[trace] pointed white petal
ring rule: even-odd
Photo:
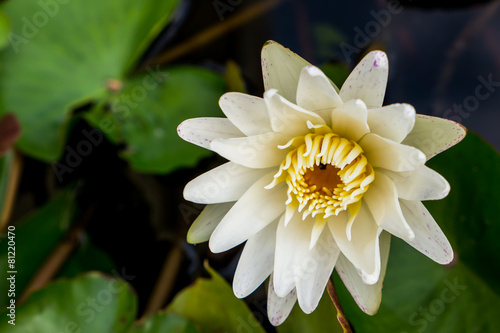
[[[311,233],[311,237],[309,247],[310,250],[315,246],[320,236],[321,235],[326,224],[326,220],[322,218],[321,219],[317,219],[314,223],[313,228]],[[287,224],[285,220],[285,222],[285,227]]]
[[[413,128],[415,121],[415,110],[413,106],[408,104],[392,104],[380,108],[368,109],[368,124],[371,132],[379,135],[387,139],[400,143],[403,141]]]
[[[273,171],[255,182],[226,215],[217,227],[210,238],[209,245],[211,251],[215,253],[226,251],[240,244],[264,228],[270,223],[280,217],[285,212],[285,201],[287,200],[285,183],[280,183],[273,188],[268,190],[263,188],[272,181],[274,173]]]
[[[415,236],[405,219],[402,213],[398,198],[396,187],[390,178],[381,172],[376,172],[374,181],[369,186],[368,191],[364,194],[363,199],[366,203],[379,227],[380,227],[394,235],[407,241],[413,240]]]
[[[303,221],[300,214],[296,214],[285,228],[284,223],[284,218],[280,220],[277,233],[274,275],[274,289],[278,296],[285,297],[296,285],[300,305],[303,310],[308,313],[314,310],[321,297],[338,255],[339,251],[333,240],[329,232],[322,232],[316,245],[311,250],[309,247],[312,229],[314,223],[314,219],[310,217]]]
[[[188,119],[181,123],[177,128],[178,135],[186,141],[207,149],[211,149],[210,145],[213,140],[219,138],[231,138],[242,137],[245,135],[226,118],[194,118],[192,119]]]
[[[277,232],[275,259],[273,278],[274,279],[273,283],[276,294],[281,297],[285,297],[295,286],[294,272],[298,268],[294,267],[296,259],[298,262],[305,255],[299,251],[297,245],[307,242],[307,238],[306,234],[310,234],[312,228],[312,224],[302,223],[303,224],[293,223],[297,219],[301,220],[301,218],[296,216],[301,214],[295,214],[289,222],[287,226],[284,225],[284,215],[279,222]],[[302,234],[296,231],[297,229],[301,229]]]
[[[232,162],[228,162],[201,175],[189,182],[184,189],[184,198],[189,201],[204,204],[210,204],[233,201],[237,201],[248,189],[255,182],[271,171],[270,169],[256,169],[248,168]]]
[[[358,202],[350,204],[348,207],[349,217],[346,228],[346,232],[347,238],[350,242],[352,238],[352,226],[357,215],[358,214],[361,207],[362,201],[358,201]]]
[[[284,221],[284,223],[285,227],[286,227],[293,216],[298,209],[299,206],[293,200],[291,203],[287,204],[285,212]]]
[[[368,207],[363,203],[353,223],[351,231],[352,237],[351,241],[348,240],[346,233],[346,225],[348,221],[348,214],[343,212],[336,216],[329,217],[328,226],[337,244],[341,251],[358,269],[362,271],[362,276],[364,283],[373,284],[377,282],[379,277],[380,269],[379,235],[383,229],[378,227],[370,213]]]
[[[191,226],[187,234],[187,241],[192,244],[195,244],[203,242],[208,241],[211,235],[222,219],[233,206],[235,202],[229,202],[220,204],[208,205],[204,208],[202,212],[196,219]]]
[[[455,122],[445,119],[436,117],[421,115],[417,115],[415,124],[412,131],[410,133],[403,141],[403,143],[417,148],[422,151],[426,155],[428,159],[453,146],[462,140],[466,134],[466,128]]]
[[[239,260],[233,281],[233,290],[235,295],[239,298],[247,297],[250,294],[272,273],[274,264],[274,259],[276,239],[276,235],[277,223],[272,223],[250,238],[245,245]]]
[[[340,253],[339,249],[332,237],[331,233],[326,230],[321,234],[317,243],[313,249],[309,250],[309,257],[302,261],[301,265],[304,269],[295,272],[295,279],[298,301],[301,308],[306,314],[313,312],[316,308],[325,290],[326,285],[333,271],[334,266]],[[302,223],[307,222],[302,220]],[[299,263],[296,260],[295,264]]]
[[[268,317],[272,325],[277,326],[281,325],[286,319],[289,315],[297,299],[296,290],[294,289],[288,293],[285,297],[281,297],[276,294],[274,289],[273,282],[273,275],[271,275],[269,282],[268,296],[267,301],[267,307]]]
[[[290,140],[290,136],[286,133],[268,133],[260,135],[247,137],[226,139],[214,139],[211,144],[211,149],[220,155],[233,162],[251,168],[265,168],[277,166],[281,163],[287,154],[287,150],[278,149],[278,146],[284,144]]]
[[[425,157],[424,153],[414,147],[401,144],[395,142],[381,137],[373,133],[369,133],[362,138],[358,143],[363,148],[365,155],[372,167],[377,167],[395,171],[407,171],[416,169],[425,163]]]
[[[364,135],[370,132],[367,122],[367,109],[365,103],[359,99],[351,100],[340,106],[334,109],[333,109],[331,118],[332,120],[332,131],[340,136],[357,142]]]
[[[301,72],[297,90],[297,105],[307,110],[312,111],[318,114],[329,124],[331,121],[331,110],[343,104],[343,103],[334,87],[328,77],[318,68],[314,66],[306,66]]]
[[[274,132],[282,132],[287,133],[292,137],[298,135],[303,135],[309,132],[309,129],[307,123],[309,121],[315,125],[325,125],[324,121],[320,116],[313,112],[305,110],[302,108],[290,102],[278,94],[277,89],[270,89],[264,93],[264,100],[267,107],[272,128]]]
[[[407,243],[439,264],[448,264],[453,260],[454,254],[449,242],[432,216],[420,201],[411,201],[400,199],[402,211],[408,223],[414,232],[415,236],[414,240]]]
[[[416,200],[420,201],[425,200],[436,200],[441,199],[447,196],[450,190],[450,186],[446,179],[438,173],[424,165],[412,171],[404,172],[393,172],[386,170],[382,170],[382,172],[390,177],[396,186],[399,198],[407,200]]]
[[[362,99],[369,108],[376,108],[382,106],[386,88],[388,76],[388,62],[387,55],[381,51],[372,51],[366,55],[354,69],[344,83],[340,91],[340,96],[343,101],[346,102],[352,99]]]
[[[224,94],[220,99],[219,104],[222,110],[229,120],[243,133],[248,136],[257,135],[272,131],[266,106],[262,98],[240,93],[232,92]]]
[[[354,265],[353,266],[345,256],[340,255],[337,261],[335,268],[343,282],[362,311],[370,315],[373,315],[377,312],[380,305],[382,294],[382,288],[388,260],[390,244],[390,234],[386,232],[382,232],[380,236],[380,249],[381,265],[380,278],[375,284],[371,285],[365,284],[360,277]]]
[[[273,41],[268,41],[264,46],[262,50],[261,57],[262,68],[265,90],[273,89],[277,89],[282,96],[293,103],[296,103],[296,96],[297,88],[301,71],[303,67],[310,65],[308,62],[293,52],[279,44]]]

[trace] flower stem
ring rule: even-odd
[[[142,66],[144,68],[161,64],[169,63],[186,54],[187,54],[200,47],[207,44],[234,29],[256,18],[269,11],[281,3],[283,0],[265,0],[249,6],[246,10],[236,14],[229,18],[225,21],[214,25],[202,31],[193,37],[179,44],[172,47],[166,52]]]
[[[143,318],[158,312],[165,304],[171,294],[184,258],[184,254],[181,246],[174,243],[163,265],[163,267],[159,277],[156,283],[143,315],[142,316]]]
[[[343,333],[353,333],[353,331],[347,318],[343,310],[337,295],[332,279],[331,278],[328,282],[327,286],[327,290],[332,302],[335,307],[337,311],[337,318],[343,330]]]

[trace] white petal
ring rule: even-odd
[[[340,91],[340,96],[343,101],[346,102],[352,99],[362,99],[369,108],[376,108],[382,106],[386,88],[388,76],[388,62],[387,55],[381,51],[372,51],[364,57],[351,73],[344,83]]]
[[[277,326],[281,325],[286,319],[289,315],[297,299],[296,290],[294,289],[284,297],[279,297],[275,292],[273,284],[273,276],[272,274],[269,283],[268,295],[267,302],[267,307],[268,317],[272,325]]]
[[[297,269],[294,265],[295,260],[300,261],[304,255],[298,249],[301,243],[308,241],[307,232],[309,235],[312,229],[312,224],[306,224],[304,220],[302,224],[293,223],[299,214],[295,214],[286,226],[284,224],[284,215],[279,222],[277,232],[275,262],[273,277],[274,290],[279,297],[284,297],[294,289],[295,285],[294,271]],[[302,233],[296,231],[296,230],[300,228]]]
[[[329,277],[331,275],[339,250],[329,232],[323,232],[320,237],[316,245],[310,250],[309,248],[310,240],[314,219],[310,217],[303,221],[300,214],[296,214],[285,228],[284,223],[284,219],[280,220],[277,233],[274,275],[274,289],[278,296],[284,297],[296,286],[299,304],[304,312],[309,313],[315,309],[322,295]]]
[[[324,121],[318,114],[306,110],[290,102],[278,94],[277,89],[270,89],[264,93],[264,100],[267,107],[272,128],[276,132],[283,132],[288,133],[291,137],[299,135],[303,135],[309,132],[307,121],[309,121],[315,125],[325,125]]]
[[[449,242],[432,216],[420,201],[409,201],[401,199],[400,201],[402,210],[407,222],[415,233],[415,239],[407,243],[416,249],[438,263],[443,264],[447,264],[451,262],[454,256],[453,251]]]
[[[192,244],[195,244],[203,242],[208,241],[211,235],[222,219],[233,206],[235,202],[230,202],[226,203],[210,205],[207,205],[193,223],[190,228],[187,234],[187,241]]]
[[[450,190],[450,186],[446,179],[438,173],[424,165],[412,171],[404,172],[393,172],[386,170],[382,170],[383,173],[389,176],[396,185],[399,198],[407,200],[434,200],[441,199],[447,196]]]
[[[362,271],[363,279],[365,283],[373,284],[378,281],[380,270],[379,234],[381,233],[382,229],[378,227],[370,213],[368,207],[363,203],[359,212],[356,217],[352,226],[351,232],[352,236],[351,241],[348,240],[346,233],[346,225],[348,221],[348,214],[344,212],[336,216],[329,217],[328,226],[337,244],[341,251],[358,269]]]
[[[368,191],[364,194],[363,198],[370,210],[378,226],[394,235],[407,241],[411,241],[415,236],[405,219],[402,213],[398,198],[396,187],[389,177],[380,172],[376,172],[374,181],[369,186]]]
[[[455,122],[445,119],[436,117],[421,115],[417,115],[415,124],[413,129],[403,142],[403,143],[417,148],[422,151],[426,155],[428,159],[453,146],[462,140],[466,134],[466,129],[461,125]]]
[[[358,143],[363,148],[365,155],[372,167],[378,167],[394,171],[407,171],[416,169],[425,163],[425,155],[419,150],[413,147],[397,143],[381,137],[373,133],[369,133],[362,138]]]
[[[189,201],[204,204],[210,204],[233,201],[237,201],[248,189],[255,182],[271,171],[270,169],[256,169],[248,168],[232,162],[228,162],[201,175],[189,182],[184,189],[184,198]]]
[[[333,110],[331,118],[332,120],[332,131],[340,136],[357,142],[364,135],[370,132],[367,122],[367,109],[365,103],[359,99],[351,100]]]
[[[326,225],[326,220],[322,218],[315,221],[313,227],[311,234],[311,237],[309,247],[310,250],[315,246],[318,240],[322,233],[324,228]],[[285,228],[287,224],[288,224],[286,220],[285,221]]]
[[[301,72],[297,90],[297,105],[307,110],[312,111],[320,115],[327,123],[331,123],[331,109],[341,105],[343,103],[329,78],[318,68],[314,66],[306,66]]]
[[[213,140],[219,138],[235,138],[244,136],[244,134],[226,118],[194,118],[192,119],[188,119],[181,123],[177,128],[178,135],[186,141],[207,149],[211,149],[210,145]]]
[[[263,47],[261,55],[262,70],[265,90],[274,89],[278,90],[282,96],[293,103],[295,103],[297,88],[301,71],[306,66],[310,65],[308,62],[293,52],[279,44],[273,41],[268,41]]]
[[[358,201],[358,202],[350,204],[348,207],[349,218],[347,223],[346,230],[347,239],[351,242],[352,236],[352,226],[357,215],[358,214],[361,207],[362,201]]]
[[[226,139],[214,139],[211,144],[211,149],[220,155],[233,162],[251,168],[265,168],[277,166],[281,163],[287,154],[287,150],[278,149],[278,145],[283,145],[289,141],[290,137],[287,133],[268,133],[260,135],[247,137]]]
[[[415,121],[415,110],[413,106],[408,104],[392,104],[380,108],[368,109],[368,124],[371,132],[379,135],[387,139],[400,143],[403,141],[413,128]]]
[[[382,288],[388,260],[390,245],[390,234],[384,231],[380,236],[380,247],[381,267],[380,278],[375,284],[371,285],[365,284],[360,277],[355,266],[353,266],[345,256],[340,255],[337,261],[335,268],[343,282],[362,311],[370,315],[373,315],[377,312],[380,305],[382,294]]]
[[[240,244],[248,239],[264,228],[270,223],[280,217],[285,212],[285,203],[287,199],[286,192],[286,184],[283,182],[268,190],[263,187],[267,185],[272,181],[274,173],[273,171],[260,179],[242,196],[222,220],[215,230],[210,238],[209,246],[211,251],[215,253],[223,252]]]
[[[219,104],[223,112],[232,123],[247,136],[257,135],[272,131],[266,106],[262,98],[240,93],[231,92],[223,95],[219,100]]]
[[[293,216],[298,209],[299,206],[297,202],[296,204],[296,200],[292,200],[292,202],[288,204],[287,204],[284,217],[284,223],[285,227],[286,227]]]
[[[277,223],[272,223],[250,238],[245,245],[241,255],[234,275],[233,284],[233,290],[235,295],[239,298],[245,297],[252,293],[273,271],[276,239],[276,235]]]
[[[339,249],[332,237],[331,233],[327,231],[323,232],[314,248],[310,250],[308,261],[302,261],[302,267],[308,267],[307,269],[299,271],[300,274],[295,273],[295,278],[298,301],[301,308],[306,314],[313,312],[316,309],[323,294],[328,281],[333,271],[334,266],[340,253]]]

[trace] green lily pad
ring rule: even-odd
[[[136,323],[136,324],[128,333],[155,333],[164,332],[187,333],[200,333],[196,326],[183,317],[170,313],[159,313],[149,317],[143,322]]]
[[[500,190],[500,156],[494,149],[473,133],[469,133],[463,142],[429,161],[429,166],[439,172],[450,182],[451,191],[448,197],[439,201],[425,202],[430,211],[449,239],[455,252],[455,260],[447,266],[439,265],[421,254],[402,241],[393,237],[387,272],[384,283],[381,308],[375,316],[371,317],[361,312],[344,287],[337,287],[343,306],[357,333],[370,332],[437,332],[444,333],[495,332],[500,331],[500,318],[497,313],[500,308],[500,283],[498,282],[500,257],[498,238],[500,234]],[[340,281],[335,285],[342,286]]]
[[[179,0],[167,0],[163,1],[149,0],[140,1],[130,0],[51,0],[41,1],[20,0],[6,2],[2,8],[12,21],[12,31],[8,36],[10,45],[0,54],[0,99],[4,103],[2,112],[11,111],[17,115],[23,128],[23,133],[17,145],[24,152],[34,157],[47,161],[57,160],[63,150],[66,125],[71,112],[75,108],[91,102],[100,102],[107,97],[107,86],[110,79],[122,80],[136,63],[148,45],[169,20]]]
[[[212,279],[199,278],[194,285],[185,289],[178,294],[167,308],[168,311],[175,313],[184,317],[201,327],[203,332],[209,333],[224,332],[245,332],[264,333],[264,331],[249,309],[243,301],[236,298],[227,282],[212,269],[207,267]]]
[[[111,141],[125,143],[127,147],[121,156],[129,161],[132,167],[141,172],[165,173],[181,167],[193,166],[203,157],[209,156],[211,152],[207,150],[186,142],[179,138],[176,129],[181,122],[188,118],[214,116],[223,116],[218,104],[218,100],[225,91],[225,81],[220,75],[198,67],[179,66],[163,69],[150,69],[143,75],[135,77],[125,83],[122,91],[111,99],[111,112],[105,112],[98,109],[87,116],[87,120],[107,135]]]
[[[430,167],[441,173],[449,181],[451,188],[450,194],[443,201],[430,201],[425,204],[438,222],[439,222],[452,245],[458,260],[473,271],[500,295],[500,284],[498,278],[500,271],[498,267],[493,268],[489,267],[491,263],[500,263],[500,243],[498,239],[500,232],[500,167],[500,155],[495,149],[478,136],[469,132],[466,138],[454,148],[433,158],[429,162]]]
[[[74,195],[72,190],[65,190],[53,199],[38,211],[30,215],[18,224],[14,232],[15,236],[15,267],[9,270],[7,266],[8,260],[8,234],[2,235],[0,239],[0,269],[2,272],[11,271],[18,271],[16,278],[16,297],[19,297],[21,293],[35,273],[47,257],[66,233],[70,226],[73,220],[75,207],[74,202]],[[0,294],[0,307],[8,305],[9,300],[6,291]],[[4,291],[8,289],[8,281],[5,279],[0,279],[0,290]]]
[[[11,312],[9,308],[1,314],[4,320],[0,321],[0,331],[5,333],[14,332],[110,332],[118,333],[126,332],[133,323],[137,308],[137,303],[134,293],[126,282],[115,278],[104,276],[98,273],[91,273],[69,280],[64,279],[51,283],[46,287],[33,293],[24,304],[17,307],[15,311],[15,326],[7,321],[14,319],[8,316]]]

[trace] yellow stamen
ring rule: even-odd
[[[333,215],[337,215],[342,211],[347,210],[349,206],[359,202],[371,183],[374,179],[374,171],[363,154],[363,150],[356,142],[340,137],[336,134],[330,133],[324,135],[311,133],[293,140],[295,144],[302,143],[288,153],[273,181],[267,188],[271,188],[279,182],[284,181],[288,184],[288,196],[287,205],[291,205],[294,201],[298,203],[298,211],[303,213],[303,220],[309,215],[321,217],[325,219]]]

